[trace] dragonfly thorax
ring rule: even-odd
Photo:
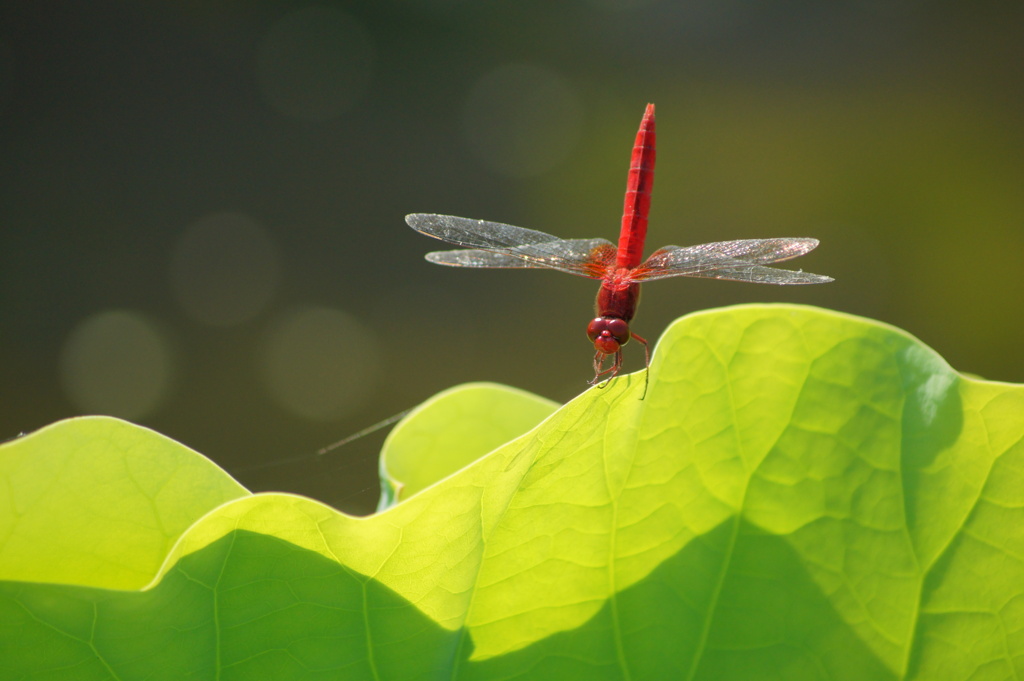
[[[627,323],[631,321],[635,314],[640,295],[640,283],[634,282],[622,288],[615,287],[607,281],[603,281],[596,299],[595,308],[597,317],[612,318],[618,318]]]
[[[610,274],[606,276],[605,283],[606,287],[619,292],[624,291],[635,284],[633,268],[616,268]]]
[[[587,335],[594,344],[598,352],[609,355],[619,352],[620,348],[627,343],[631,336],[628,324],[625,320],[617,317],[597,317],[588,324]]]

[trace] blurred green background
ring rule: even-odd
[[[143,2],[35,3],[24,0],[0,8],[0,437],[6,439],[71,415],[108,412],[154,428],[212,457],[252,490],[293,490],[359,514],[371,510],[377,495],[375,465],[383,432],[313,461],[314,450],[463,381],[494,380],[564,402],[586,388],[593,353],[584,334],[597,284],[541,271],[464,271],[431,266],[421,256],[442,246],[403,225],[407,212],[440,212],[512,223],[569,237],[617,236],[631,144],[646,102],[657,104],[658,156],[648,247],[753,237],[814,236],[823,245],[794,266],[837,278],[827,286],[782,288],[680,278],[647,286],[635,329],[653,341],[672,319],[695,310],[743,302],[791,300],[881,319],[914,333],[960,369],[1000,380],[1024,382],[1024,283],[1024,2],[770,2],[637,0],[515,1],[402,0],[309,4],[293,2]],[[640,369],[642,353],[630,345],[626,368]]]

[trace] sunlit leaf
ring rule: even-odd
[[[763,679],[928,679],[1015,678],[1024,667],[1024,386],[964,379],[921,343],[892,327],[832,312],[793,306],[743,306],[691,315],[671,326],[657,348],[645,400],[643,375],[624,376],[567,404],[528,432],[463,468],[464,459],[442,471],[431,456],[415,457],[415,437],[403,444],[404,479],[421,478],[423,490],[375,517],[353,518],[306,499],[282,494],[248,495],[198,455],[145,430],[106,419],[68,421],[0,448],[6,503],[0,504],[0,575],[0,678],[151,679]],[[424,452],[447,448],[482,454],[492,447],[451,411],[438,409],[439,427],[464,436],[426,438]],[[536,402],[520,425],[527,429],[544,417]],[[104,582],[98,560],[85,559],[91,546],[115,577]],[[121,437],[96,437],[97,427],[121,431]],[[151,555],[179,538],[163,561]],[[50,574],[45,563],[64,560],[65,566]],[[161,564],[149,589],[143,575]],[[140,476],[139,468],[173,473]]]
[[[385,442],[381,455],[382,509],[407,498],[465,466],[501,445],[528,431],[557,409],[558,404],[526,392],[495,384],[478,383],[464,385],[442,392],[416,409],[393,430]]]

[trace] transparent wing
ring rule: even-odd
[[[406,216],[406,224],[421,233],[446,242],[466,247],[470,250],[428,252],[426,257],[430,262],[449,266],[491,268],[547,268],[590,278],[602,278],[615,257],[615,245],[604,239],[562,239],[542,232],[500,223],[434,214],[413,214]]]
[[[634,278],[640,282],[679,276],[722,279],[758,283],[785,285],[792,284],[815,284],[833,281],[831,277],[797,271],[774,268],[765,265],[785,261],[805,254],[817,247],[818,240],[810,238],[771,238],[708,243],[689,247],[668,246],[655,252],[637,269]]]

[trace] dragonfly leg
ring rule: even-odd
[[[595,354],[594,363],[595,377],[588,384],[596,385],[600,388],[606,387],[611,380],[616,377],[621,369],[623,361],[622,350],[613,353],[614,357],[612,364],[607,368],[603,368],[605,360],[612,355],[599,351]],[[650,353],[648,340],[632,332],[629,335],[644,346],[645,358],[645,383],[643,392],[640,399],[644,399],[649,385],[649,375]],[[602,382],[601,377],[607,374],[611,374]]]
[[[618,374],[622,364],[622,350],[609,354],[599,351],[595,354],[594,363],[595,376],[593,380],[588,383],[591,385],[596,385],[600,388],[607,386],[608,382]],[[604,361],[608,356],[613,356],[613,363],[607,368],[603,368]],[[602,382],[600,377],[610,373],[610,375]]]

